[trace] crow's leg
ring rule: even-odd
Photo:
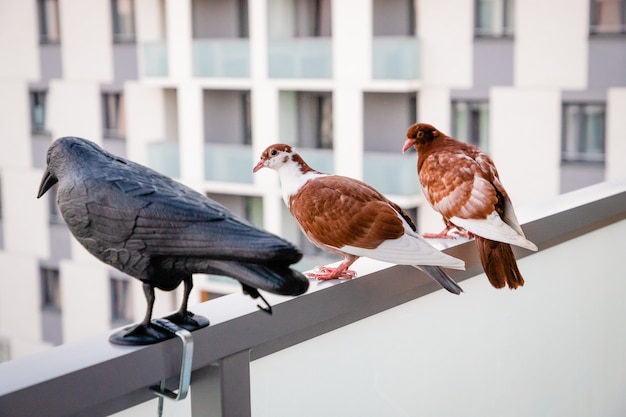
[[[204,317],[195,315],[191,312],[188,311],[188,301],[193,285],[193,280],[191,274],[183,279],[184,287],[183,299],[179,310],[175,313],[165,318],[181,327],[191,331],[199,328],[209,326],[209,321]]]
[[[155,294],[154,287],[148,283],[143,283],[143,289],[147,304],[146,313],[144,318],[141,323],[120,330],[111,335],[109,339],[111,343],[123,345],[144,345],[156,343],[170,338],[174,336],[171,332],[166,331],[154,325],[151,320],[153,311],[153,307],[155,299]]]
[[[151,284],[147,283],[143,283],[143,289],[144,293],[147,303],[147,307],[145,316],[141,324],[147,327],[149,326],[151,321],[155,299],[155,293],[154,288]]]

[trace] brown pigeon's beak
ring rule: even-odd
[[[410,138],[406,140],[403,146],[402,150],[403,154],[405,152],[413,146],[415,142],[414,139],[410,139]]]
[[[253,169],[253,173],[255,173],[261,169],[265,167],[265,160],[261,159]]]
[[[39,198],[47,192],[52,186],[58,182],[58,178],[51,173],[48,169],[46,169],[43,176],[39,189],[37,196],[37,198]]]

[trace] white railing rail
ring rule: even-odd
[[[251,416],[250,381],[250,362],[439,290],[438,286],[424,274],[410,267],[388,265],[363,259],[356,264],[360,278],[348,281],[319,283],[313,282],[309,291],[305,295],[295,298],[265,295],[273,307],[274,315],[270,316],[257,309],[255,302],[241,294],[230,295],[194,306],[193,311],[208,318],[212,322],[209,327],[193,332],[194,345],[191,386],[191,415]],[[107,333],[96,336],[39,353],[0,364],[0,416],[103,416],[112,414],[155,398],[155,393],[149,389],[163,379],[168,381],[167,388],[176,389],[180,372],[182,350],[180,341],[175,338],[159,344],[142,347],[125,347],[110,345]],[[626,181],[605,183],[559,197],[551,201],[521,210],[519,216],[528,238],[538,245],[540,252],[587,233],[626,219]],[[451,244],[445,251],[466,261],[467,271],[452,271],[451,275],[458,282],[482,273],[473,242]],[[532,256],[531,251],[515,250],[518,257]]]

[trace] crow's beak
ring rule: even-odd
[[[413,146],[415,142],[414,139],[407,139],[404,144],[402,150],[403,154],[404,153]]]
[[[52,186],[58,182],[58,178],[55,176],[46,168],[39,189],[37,196],[37,198],[39,198],[47,192]]]
[[[262,158],[253,169],[253,173],[255,173],[261,169],[265,167],[265,162]]]

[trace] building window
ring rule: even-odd
[[[563,113],[562,162],[603,162],[605,158],[605,104],[577,103],[575,104],[564,104]]]
[[[112,0],[112,12],[113,34],[113,39],[114,43],[129,43],[135,41],[134,4],[132,0]]]
[[[373,0],[372,5],[372,9],[373,37],[409,36],[414,36],[416,32],[416,17],[415,0]]]
[[[31,122],[31,132],[34,134],[42,133],[46,133],[46,122],[45,118],[46,114],[46,103],[47,95],[46,91],[31,91],[30,94]]]
[[[514,10],[514,0],[476,0],[475,5],[475,36],[498,37],[513,36],[513,26],[514,20],[513,16]]]
[[[242,94],[241,98],[243,121],[243,143],[246,145],[252,145],[252,132],[251,99],[251,95],[249,91]]]
[[[54,268],[42,267],[40,268],[41,284],[41,294],[42,308],[47,310],[60,311],[62,306],[61,302],[60,279],[59,270]]]
[[[590,34],[626,34],[626,0],[591,0],[590,5]]]
[[[124,278],[111,277],[110,280],[111,314],[111,321],[114,323],[122,322],[127,323],[132,321],[132,315],[128,280]]]
[[[118,138],[122,139],[126,137],[124,95],[120,93],[105,93],[102,95],[103,117],[103,126],[104,130],[103,135],[106,138]]]
[[[478,147],[487,153],[489,144],[489,103],[482,101],[453,101],[452,104],[452,136],[459,140],[469,143]]]
[[[39,27],[39,38],[41,44],[52,44],[60,42],[59,17],[58,0],[37,0]]]
[[[322,149],[332,149],[333,145],[333,121],[332,96],[329,94],[322,94],[317,97],[317,107],[315,116],[316,118],[316,134],[317,140],[316,147]]]

